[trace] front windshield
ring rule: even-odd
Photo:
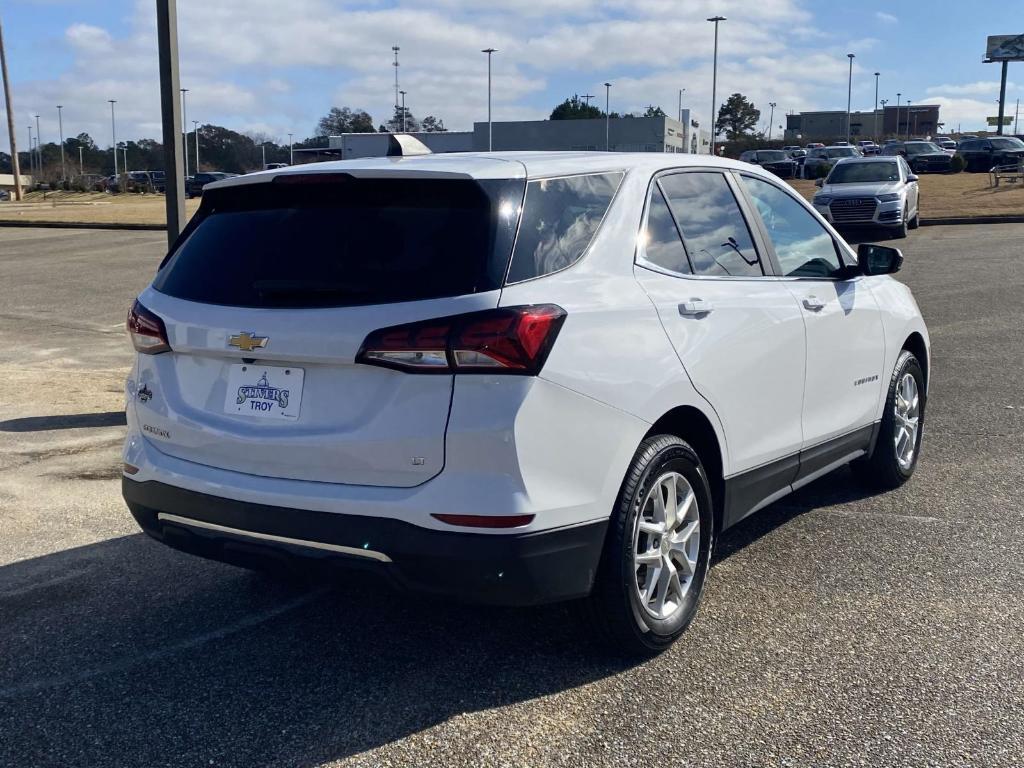
[[[998,149],[1012,149],[1016,150],[1020,149],[1024,149],[1024,143],[1019,139],[1011,137],[1005,137],[1001,138],[993,138],[991,141],[993,148]]]
[[[941,149],[933,143],[929,142],[914,142],[905,144],[905,149],[908,155],[913,155],[927,153],[941,152]]]
[[[844,162],[836,165],[828,177],[826,183],[833,184],[887,182],[894,182],[900,179],[898,166],[896,162]]]
[[[785,152],[777,150],[771,150],[767,151],[758,151],[757,156],[758,160],[762,162],[772,162],[786,160],[788,158]]]
[[[829,158],[854,157],[859,155],[853,147],[839,147],[837,148],[828,148],[827,153]]]

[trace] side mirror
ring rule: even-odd
[[[819,178],[815,180],[815,186],[820,188],[824,186],[824,178]]]
[[[875,244],[861,243],[857,252],[859,265],[862,273],[869,276],[874,275],[891,274],[899,271],[903,262],[903,255],[899,249]]]
[[[907,181],[908,183],[913,182],[917,182],[919,178],[917,175],[913,174],[909,174],[907,177]]]

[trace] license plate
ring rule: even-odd
[[[304,377],[304,369],[288,367],[274,367],[246,364],[235,364],[230,367],[224,409],[226,413],[269,419],[296,420],[299,415]]]

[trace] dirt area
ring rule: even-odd
[[[50,222],[104,224],[149,224],[160,225],[165,223],[164,195],[155,194],[133,194],[113,195],[101,192],[34,192],[28,194],[23,202],[6,201],[0,204],[0,221],[11,220],[30,222]],[[200,202],[199,198],[186,201],[186,212],[189,217],[195,212]]]
[[[931,220],[954,217],[969,216],[1024,215],[1024,184],[1004,184],[997,188],[988,187],[988,174],[960,173],[956,174],[921,174],[919,181],[922,218]],[[810,201],[816,189],[812,180],[791,180],[791,184]]]
[[[143,194],[112,195],[105,193],[37,193],[32,193],[22,203],[8,202],[0,203],[0,221],[124,224],[163,224],[165,220],[163,195]],[[989,188],[987,174],[925,174],[920,177],[922,217],[929,220],[965,216],[1024,215],[1024,184],[1005,184],[997,188]],[[794,180],[790,183],[809,200],[815,193],[814,182],[807,180]],[[186,200],[186,212],[190,217],[199,206],[199,199]]]

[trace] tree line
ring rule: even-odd
[[[290,163],[290,149],[288,143],[278,143],[273,137],[260,133],[240,133],[219,125],[205,124],[198,127],[199,145],[199,170],[245,173],[261,169],[264,163]],[[317,123],[312,136],[295,142],[293,148],[327,148],[329,136],[344,133],[395,132],[404,131],[446,131],[442,120],[432,115],[419,119],[407,108],[397,107],[389,120],[375,128],[373,118],[364,110],[333,106]],[[101,148],[87,132],[64,140],[64,151],[67,176],[74,179],[82,174],[112,175],[115,167],[114,154],[112,147]],[[163,145],[159,140],[147,138],[118,142],[117,168],[120,172],[140,170],[164,170]],[[41,165],[42,171],[37,181],[52,183],[62,180],[61,145],[55,141],[42,144],[31,153],[24,151],[18,152],[21,172],[28,175],[34,165]],[[196,170],[196,130],[185,133],[190,173]],[[0,152],[0,173],[10,173],[12,169],[10,155]]]

